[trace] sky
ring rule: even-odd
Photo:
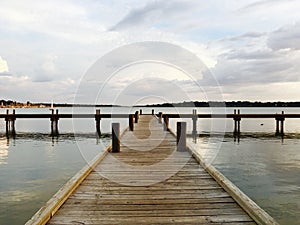
[[[126,0],[122,1],[78,0],[0,0],[0,99],[9,99],[24,102],[49,102],[70,103],[75,102],[105,104],[115,102],[125,104],[215,100],[284,101],[300,101],[300,0],[213,0],[209,1],[189,0]],[[91,85],[90,73],[104,60],[109,70],[97,70],[97,76]],[[155,43],[143,50],[143,60],[135,59],[140,43]],[[199,59],[202,63],[190,65],[193,61],[186,58],[189,53]],[[186,67],[201,71],[202,75],[198,77],[188,71]],[[115,96],[110,96],[113,91]]]

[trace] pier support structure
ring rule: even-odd
[[[95,116],[96,126],[96,132],[99,137],[101,136],[101,122],[100,109],[97,109],[96,112]]]
[[[120,123],[112,123],[112,153],[116,153],[120,152]]]
[[[16,117],[14,116],[15,114],[15,109],[13,109],[13,116],[8,116],[9,114],[9,110],[7,108],[6,115],[8,115],[5,117],[6,127],[6,136],[11,135],[15,136],[16,133],[15,126]]]
[[[159,123],[162,123],[162,114],[163,116],[162,112],[159,112]]]
[[[139,117],[139,112],[137,110],[134,115],[135,121],[135,123],[138,123]]]
[[[186,143],[186,122],[177,122],[177,151],[186,151],[187,148]]]
[[[239,116],[240,112],[240,110],[234,110],[234,114],[235,116],[233,117],[234,123],[234,135],[240,135],[240,125],[241,117]]]
[[[51,135],[54,136],[58,136],[59,132],[58,131],[58,122],[59,118],[58,113],[58,109],[56,110],[56,114],[54,114],[54,109],[52,109],[52,115],[50,119],[51,123]]]
[[[275,117],[276,123],[276,133],[274,134],[279,135],[284,135],[284,123],[285,119],[283,115],[284,115],[284,111],[283,110],[281,116],[279,113],[278,116]]]
[[[166,114],[163,118],[164,118],[164,129],[165,131],[169,131],[169,118]]]
[[[195,109],[193,109],[193,114],[192,119],[193,125],[192,136],[195,137],[197,136],[197,121],[198,117],[197,114],[197,110]]]
[[[129,114],[129,130],[132,131],[134,130],[134,114]]]

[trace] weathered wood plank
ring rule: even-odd
[[[54,217],[49,224],[83,224],[87,225],[92,224],[172,224],[214,224],[219,224],[227,222],[251,222],[251,219],[247,215],[241,216],[236,215],[228,216],[220,216],[218,219],[218,216],[183,216],[175,217],[177,216],[167,217],[154,216],[140,217],[118,216],[110,217],[96,216],[94,217],[87,217],[83,218],[75,217],[66,217],[59,219]],[[216,222],[220,220],[222,222]]]

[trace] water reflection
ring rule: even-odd
[[[7,164],[8,155],[9,143],[9,139],[3,138],[4,137],[0,138],[0,164]]]
[[[101,145],[94,144],[97,142],[95,133],[85,134],[60,134],[60,136],[53,139],[49,134],[35,133],[18,133],[15,140],[6,137],[5,133],[0,133],[0,224],[24,224],[38,209],[44,205],[55,192],[87,163],[81,154],[84,154],[92,158],[99,154],[103,150]],[[110,135],[103,134],[100,140],[101,144],[106,145],[110,145]],[[78,142],[85,148],[79,149]]]

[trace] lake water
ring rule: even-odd
[[[202,136],[196,140],[189,139],[189,144],[195,148],[209,161],[253,200],[282,224],[299,224],[300,218],[300,119],[287,119],[285,123],[286,135],[283,139],[275,136],[275,119],[243,119],[241,123],[242,136],[239,141],[232,136],[233,124],[232,119],[198,119],[197,130]],[[5,137],[4,120],[0,120],[0,224],[24,224],[61,186],[84,166],[87,162],[106,148],[110,143],[110,129],[111,120],[101,120],[101,128],[103,135],[99,140],[95,134],[95,121],[91,119],[72,120],[68,119],[60,119],[59,124],[60,137],[54,139],[49,135],[50,123],[47,119],[18,119],[16,123],[17,137],[8,139]],[[283,110],[287,113],[300,113],[300,108],[241,108],[241,113],[279,113]],[[134,112],[140,108],[107,108],[101,108],[101,113],[123,113]],[[218,108],[198,108],[198,113],[233,113],[233,108],[222,109]],[[191,113],[192,108],[155,108],[156,112],[160,111],[168,113]],[[49,113],[49,109],[16,109],[16,113]],[[95,108],[76,108],[73,113],[95,113]],[[121,130],[127,126],[127,120],[114,119],[115,122],[121,122]],[[60,108],[60,113],[72,113],[72,108]],[[175,130],[176,120],[171,119],[170,124],[171,129]],[[180,119],[188,122],[188,133],[192,130],[190,120]],[[144,108],[143,112],[151,113],[151,108]],[[0,113],[5,113],[6,109],[0,109]],[[209,135],[212,133],[220,135]]]

